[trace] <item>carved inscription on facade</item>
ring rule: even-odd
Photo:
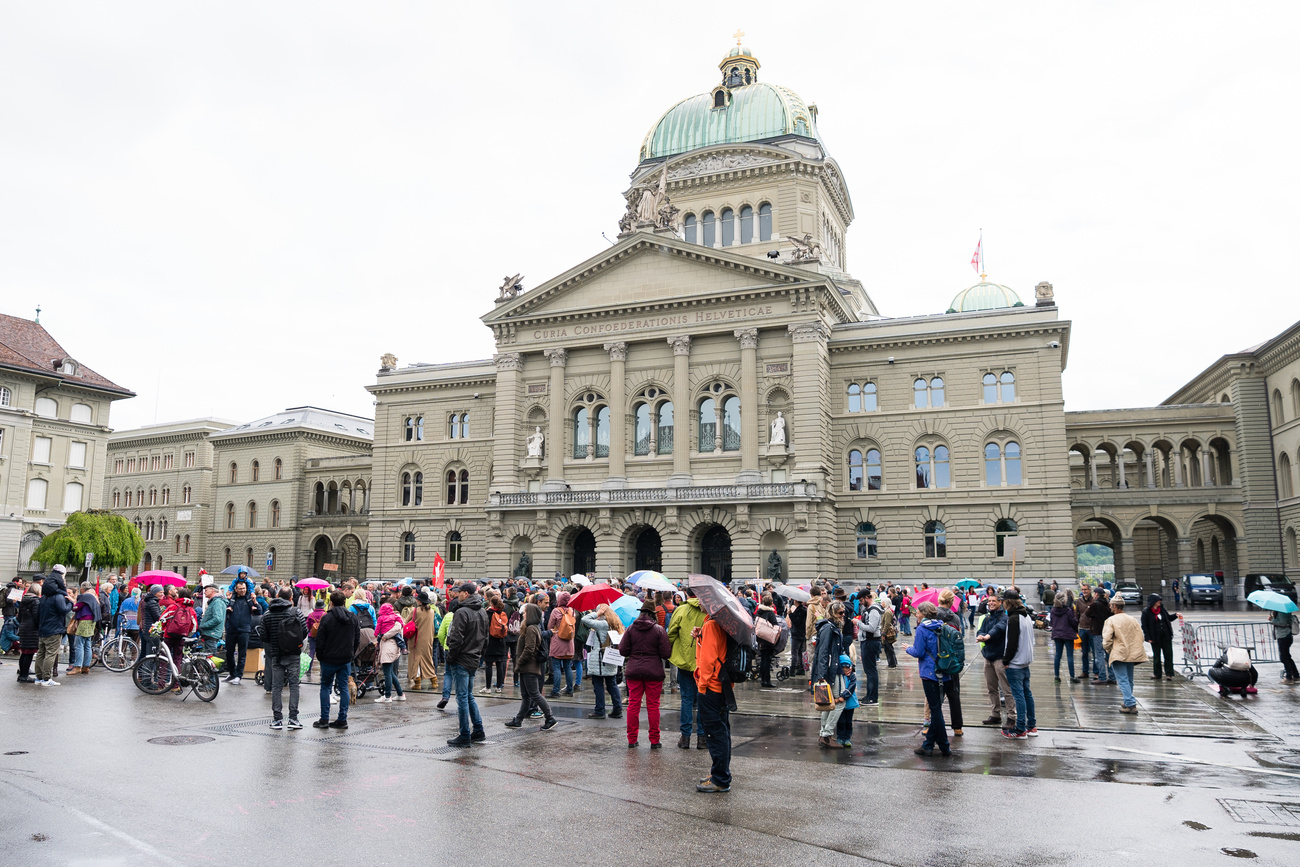
[[[775,308],[770,303],[740,307],[700,310],[689,313],[565,326],[559,328],[537,329],[532,333],[535,340],[635,332],[667,327],[742,320],[767,317],[773,315]]]

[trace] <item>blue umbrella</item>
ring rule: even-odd
[[[1266,610],[1288,613],[1296,612],[1300,607],[1288,597],[1275,591],[1259,590],[1252,593],[1247,597],[1248,601]]]
[[[610,606],[624,625],[626,627],[630,626],[635,619],[639,616],[642,603],[634,597],[625,595]]]
[[[243,565],[232,565],[222,570],[221,574],[237,575],[241,571],[247,572],[248,576],[254,578],[261,577],[257,571],[251,567]]]

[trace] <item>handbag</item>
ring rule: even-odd
[[[73,636],[77,634],[77,625],[78,621],[74,618],[69,620],[65,632],[66,635]]]
[[[755,622],[755,629],[758,639],[768,644],[776,644],[780,636],[781,632],[780,627],[763,618],[758,618]]]
[[[813,684],[813,698],[815,707],[820,711],[826,712],[834,709],[835,705],[835,701],[832,687],[823,679]]]

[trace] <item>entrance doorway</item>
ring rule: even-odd
[[[715,525],[704,534],[701,543],[701,572],[725,584],[730,582],[732,561],[731,540],[728,531],[721,525]]]
[[[324,566],[329,560],[331,549],[329,539],[325,537],[321,537],[315,543],[313,547],[314,556],[313,561],[314,566],[313,571],[313,575],[317,577],[324,577],[325,573]]]
[[[644,527],[636,538],[635,565],[635,570],[650,570],[662,572],[661,536],[653,527]]]
[[[596,568],[596,542],[591,531],[584,528],[575,535],[573,542],[573,570],[575,574],[581,574],[585,575],[594,573]]]

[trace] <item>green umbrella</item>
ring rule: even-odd
[[[1288,597],[1275,591],[1259,590],[1252,593],[1247,597],[1248,601],[1266,610],[1275,611],[1286,613],[1296,612],[1300,607]]]

